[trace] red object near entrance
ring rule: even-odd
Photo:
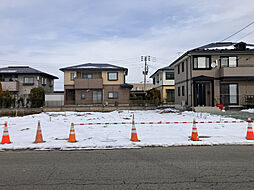
[[[221,104],[218,104],[215,106],[220,107],[218,108],[222,110],[223,109],[223,105]]]

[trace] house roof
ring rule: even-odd
[[[231,52],[238,53],[242,53],[247,52],[254,53],[254,44],[248,44],[244,42],[238,42],[240,43],[232,42],[215,42],[217,43],[212,43],[202,46],[195,48],[186,52],[181,56],[174,61],[174,62],[170,64],[171,67],[180,60],[189,54],[202,53],[209,53],[213,54],[222,53],[227,53]],[[240,48],[243,47],[244,45],[244,48]]]
[[[54,76],[49,74],[35,69],[28,66],[10,66],[6,67],[0,68],[0,74],[36,74],[41,75],[54,79],[58,79],[58,77]]]
[[[128,69],[123,67],[116,66],[111,64],[103,63],[84,63],[86,64],[82,64],[74,66],[72,66],[59,69],[62,71],[67,71],[80,70],[84,70],[99,71],[97,70],[103,71],[107,70],[108,71],[117,71],[115,70],[120,71],[118,70],[123,71],[128,71]]]
[[[163,67],[157,70],[155,70],[157,71],[153,73],[150,77],[151,79],[157,72],[166,70],[169,71],[174,71],[174,68],[170,66],[165,66],[167,67]]]

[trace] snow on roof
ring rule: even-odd
[[[204,50],[221,50],[226,49],[231,50],[236,48],[233,46],[222,46],[220,47],[214,47],[208,48],[204,48]]]
[[[0,70],[0,73],[13,73],[17,72],[17,70]]]

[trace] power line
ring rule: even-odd
[[[226,40],[239,33],[253,24],[254,24],[254,21],[253,21],[247,25],[236,32],[232,34],[226,38],[221,41],[222,42]]]
[[[252,31],[246,34],[237,40],[238,41],[239,41],[244,38],[250,35],[254,32],[254,31],[253,29]]]

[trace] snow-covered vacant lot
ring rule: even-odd
[[[75,125],[76,143],[69,143],[67,140],[69,135],[71,122],[77,123],[95,123],[118,122],[131,122],[133,112],[135,116],[135,122],[166,122],[179,121],[192,122],[194,118],[199,122],[204,121],[232,121],[237,119],[231,118],[227,118],[207,113],[181,112],[171,109],[164,109],[162,110],[136,111],[116,111],[104,113],[98,112],[54,112],[44,113],[20,117],[0,117],[0,123],[8,122],[9,135],[12,142],[11,144],[0,145],[0,150],[17,149],[34,149],[38,150],[57,149],[65,150],[78,149],[135,148],[149,146],[169,146],[192,145],[208,145],[231,144],[254,144],[254,141],[249,141],[245,139],[247,128],[247,123],[197,123],[198,132],[201,141],[190,141],[189,137],[192,131],[192,123],[182,124],[136,124],[137,132],[140,142],[130,142],[131,128],[131,124],[113,125],[104,124],[102,125]],[[38,121],[40,119],[44,143],[34,144]],[[3,130],[3,126],[1,126],[1,137]]]

